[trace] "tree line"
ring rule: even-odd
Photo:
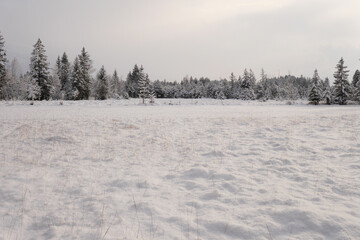
[[[20,71],[16,58],[9,63],[6,55],[4,39],[0,32],[0,99],[5,100],[86,100],[91,98],[101,100],[112,98],[118,99],[123,98],[141,98],[144,104],[146,99],[153,103],[155,98],[204,98],[227,99],[258,100],[262,101],[271,100],[287,100],[308,99],[310,103],[316,105],[320,103],[345,105],[350,101],[360,102],[360,71],[356,70],[351,83],[348,81],[349,73],[342,57],[336,67],[334,75],[334,82],[331,86],[328,78],[321,79],[316,69],[312,78],[298,77],[289,75],[269,78],[262,69],[260,79],[257,80],[252,70],[245,69],[242,75],[238,76],[231,73],[228,79],[211,80],[205,77],[198,78],[190,77],[185,77],[179,82],[157,81],[151,81],[148,75],[144,71],[143,66],[135,65],[124,80],[119,77],[116,69],[110,76],[106,71],[103,65],[93,78],[93,73],[92,61],[88,52],[83,47],[72,63],[65,52],[57,58],[55,66],[51,69],[47,60],[45,47],[40,39],[34,44],[30,59],[30,70],[23,75]]]

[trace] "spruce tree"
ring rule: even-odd
[[[58,56],[56,62],[55,66],[56,70],[56,72],[58,75],[59,76],[60,76],[61,62],[60,56]]]
[[[248,73],[247,69],[245,69],[243,74],[241,87],[244,88],[250,88],[250,80],[249,71]]]
[[[30,64],[30,73],[32,78],[39,86],[41,90],[40,95],[39,97],[34,100],[48,100],[50,97],[50,88],[51,88],[49,80],[49,64],[47,61],[47,57],[45,54],[46,52],[44,46],[39,38],[38,41],[35,43],[34,48],[31,55]]]
[[[66,99],[71,100],[80,100],[79,94],[81,87],[81,70],[78,57],[76,57],[74,61],[72,69],[71,74],[70,80],[66,82],[65,87],[65,91]]]
[[[6,100],[14,99],[18,100],[22,100],[26,99],[26,86],[24,81],[22,81],[21,77],[21,73],[20,66],[16,58],[14,58],[7,67],[6,70],[6,82],[4,87],[3,88],[3,98]]]
[[[237,92],[238,92],[237,90],[236,81],[237,79],[233,72],[232,72],[230,76],[230,93],[228,94],[229,96],[227,97],[232,98],[236,98]]]
[[[353,87],[356,87],[358,82],[360,81],[360,71],[358,70],[356,70],[353,77],[352,84]]]
[[[357,91],[357,84],[360,80],[360,71],[358,70],[356,70],[353,76],[353,79],[349,87],[349,90],[351,95],[351,99],[355,101],[358,101],[357,96],[358,92]]]
[[[129,96],[129,97],[133,98],[137,98],[139,95],[139,81],[141,73],[143,70],[143,68],[141,66],[140,68],[135,64],[134,68],[133,69],[131,73],[130,71],[127,77],[125,85],[125,89]]]
[[[5,46],[5,42],[3,37],[0,31],[0,99],[4,99],[4,90],[6,83],[6,79],[7,75],[6,70],[6,65],[8,61],[6,55]]]
[[[356,101],[360,102],[360,81],[357,81],[355,89],[355,92],[354,97],[355,101]]]
[[[349,74],[346,66],[344,66],[344,61],[342,57],[336,67],[338,69],[337,70],[334,74],[335,81],[334,82],[334,90],[335,100],[338,104],[343,105],[345,105],[350,96],[349,91],[349,83],[347,79]]]
[[[323,98],[328,106],[329,105],[332,103],[333,99],[333,95],[330,88],[326,88],[328,89],[325,89],[324,93]]]
[[[89,99],[90,93],[91,78],[90,73],[92,66],[92,62],[88,53],[89,52],[86,52],[84,46],[79,56],[80,76],[77,90],[79,91],[78,96],[79,99]]]
[[[41,89],[37,81],[32,77],[30,73],[29,73],[25,75],[23,79],[26,84],[26,97],[28,100],[32,100],[32,101],[40,98],[41,94]]]
[[[322,87],[322,91],[325,91],[326,89],[330,89],[330,83],[329,78],[326,77],[323,83]]]
[[[146,74],[141,70],[139,75],[139,79],[138,83],[139,87],[139,97],[142,99],[143,103],[144,105],[145,103],[145,99],[148,98],[149,90],[148,92],[149,78],[147,74]],[[143,69],[142,66],[141,69]]]
[[[329,80],[330,79],[326,78],[325,79],[323,86],[323,99],[325,100],[326,104],[330,105],[332,102],[333,98]]]
[[[255,82],[252,71],[250,69],[250,74],[245,68],[244,72],[241,85],[241,99],[246,100],[254,100],[255,98],[255,94],[253,88]]]
[[[97,100],[103,100],[107,99],[108,91],[108,82],[106,72],[104,66],[102,66],[97,75],[97,79],[96,77],[97,82],[96,86],[95,95]]]
[[[240,74],[237,80],[235,86],[236,84],[236,89],[234,97],[236,99],[242,99],[242,95],[243,91],[242,86],[242,77]]]
[[[253,73],[252,69],[249,70],[249,75],[250,85],[253,90],[254,90],[254,88],[256,84],[256,78],[254,72]]]
[[[268,82],[267,77],[263,68],[261,71],[261,78],[258,84],[257,83],[256,94],[256,98],[260,100],[265,101],[269,99],[269,94],[270,96],[268,89]]]
[[[317,69],[316,71],[315,69],[314,74],[312,80],[312,85],[309,94],[308,98],[309,102],[315,105],[318,105],[321,100],[322,97],[321,96],[320,81],[320,80]]]
[[[116,99],[120,97],[120,80],[118,76],[117,71],[115,70],[111,78],[109,86],[109,93],[110,97],[115,98],[117,98]]]
[[[61,84],[61,89],[65,94],[67,90],[65,86],[69,86],[68,81],[70,81],[71,69],[67,54],[64,52],[60,60],[59,65],[59,77]]]
[[[155,103],[156,94],[155,92],[154,85],[155,84],[151,83],[149,85],[149,96],[150,102],[151,104]]]
[[[58,65],[56,62],[55,68],[53,70],[53,74],[49,77],[50,89],[50,98],[53,99],[60,99],[62,98],[61,89],[61,83],[59,78],[59,74]]]

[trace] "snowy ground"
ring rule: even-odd
[[[279,102],[266,103],[210,100],[158,100],[158,106],[138,106],[139,100],[123,101],[110,100],[101,102],[93,101],[67,102],[62,105],[57,102],[43,102],[30,106],[28,102],[0,102],[0,239],[233,239],[360,239],[360,106],[310,106],[303,104],[289,105]]]

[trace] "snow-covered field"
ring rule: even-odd
[[[138,100],[65,102],[63,106],[56,102],[37,102],[31,107],[28,102],[0,102],[0,239],[223,239],[360,239],[360,106],[310,106],[303,104],[290,105],[280,102],[267,103],[211,100],[157,100],[158,104],[154,106],[140,106]]]

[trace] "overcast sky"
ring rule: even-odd
[[[72,61],[84,46],[89,53],[97,70],[103,65],[110,74],[116,69],[123,79],[135,63],[143,66],[152,79],[180,80],[188,74],[197,77],[207,76],[213,79],[228,78],[231,72],[242,74],[244,68],[252,68],[258,77],[263,67],[269,76],[283,75],[287,74],[311,76],[315,68],[319,69],[320,78],[328,77],[332,80],[334,69],[339,59],[343,57],[352,74],[355,69],[360,69],[360,0],[192,0],[37,0],[0,0],[0,30],[5,39],[9,59],[17,58],[24,70],[28,70],[30,55],[34,44],[40,37],[45,46],[49,61],[53,67],[57,56],[65,51]]]

